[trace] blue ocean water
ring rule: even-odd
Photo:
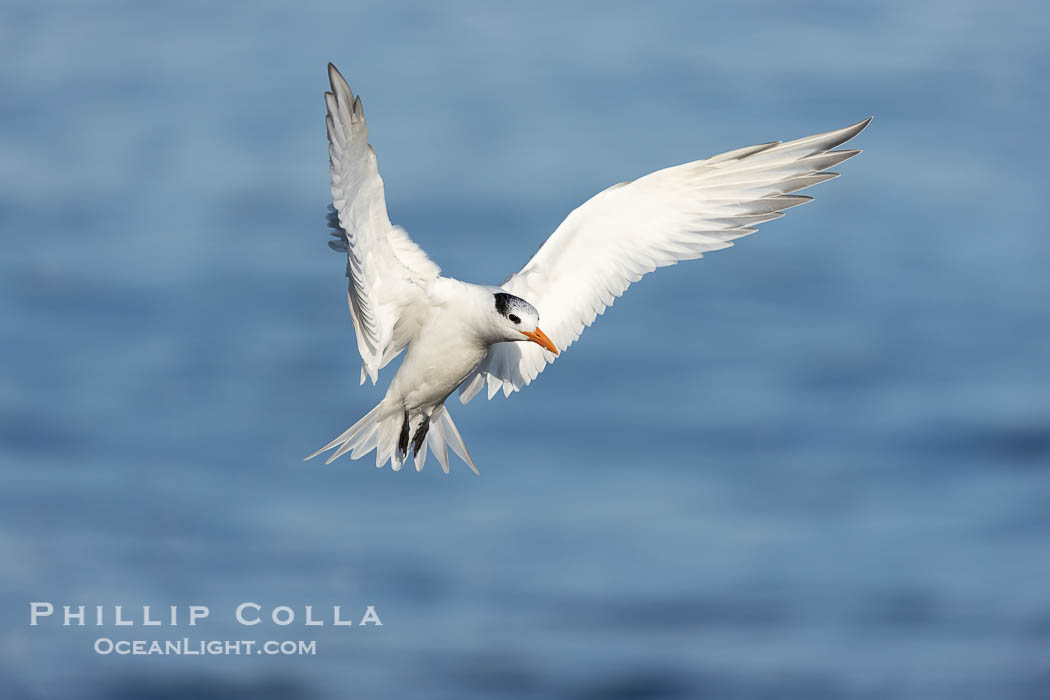
[[[1050,14],[1042,3],[826,3],[532,4],[511,9],[488,4],[7,2],[0,9],[0,340],[0,617],[0,678],[9,698],[916,698],[1044,698],[1050,683],[1050,327],[1044,121],[1050,102]],[[363,97],[392,214],[450,275],[494,284],[519,267],[571,209],[609,184],[748,144],[830,130],[875,114],[842,178],[814,189],[815,201],[727,250],[662,271],[636,285],[536,383],[515,397],[451,407],[482,474],[375,470],[368,461],[304,465],[300,460],[376,404],[384,387],[361,387],[340,259],[325,247],[328,193],[322,93],[331,59]],[[152,628],[28,626],[29,603],[210,606],[208,625]],[[99,638],[316,639],[316,656],[98,656],[91,646]],[[238,626],[230,613],[240,601],[361,613],[373,604],[383,627]]]

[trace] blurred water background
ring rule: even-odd
[[[0,8],[0,343],[0,617],[0,680],[5,698],[896,698],[1046,698],[1050,692],[1050,357],[1045,121],[1050,105],[1050,13],[1044,3],[961,2],[569,4],[37,2],[6,0]],[[748,144],[830,130],[875,114],[842,178],[815,189],[816,200],[726,251],[660,272],[636,286],[527,392],[451,408],[482,473],[375,469],[368,461],[302,465],[301,459],[376,404],[384,387],[361,387],[340,259],[325,247],[328,192],[322,94],[332,59],[363,97],[393,218],[453,276],[494,284],[519,267],[571,209],[609,184]],[[210,605],[211,617],[202,628],[29,627],[28,601],[96,605]],[[95,655],[93,640],[185,637],[318,640],[317,656],[149,657]],[[380,613],[382,628],[240,627],[232,607],[243,601]]]

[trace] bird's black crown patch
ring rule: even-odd
[[[506,317],[512,305],[512,300],[519,300],[519,298],[506,293],[501,292],[494,294],[495,302],[495,307],[498,313]]]

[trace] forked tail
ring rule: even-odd
[[[448,448],[452,449],[474,472],[479,473],[445,405],[438,406],[429,416],[421,413],[413,415],[396,408],[392,410],[381,402],[342,434],[305,459],[309,460],[322,453],[335,449],[334,453],[326,459],[327,464],[349,452],[351,459],[357,459],[372,451],[376,450],[376,466],[380,468],[389,460],[394,471],[399,471],[404,464],[411,449],[416,470],[420,471],[423,467],[429,450],[433,451],[445,473],[449,473]]]

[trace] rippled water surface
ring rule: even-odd
[[[922,3],[815,4],[537,5],[510,11],[483,4],[15,2],[0,7],[0,343],[0,616],[0,676],[8,698],[916,698],[1042,698],[1050,681],[1050,328],[1044,122],[1050,102],[1049,14],[1042,4]],[[393,215],[450,275],[491,284],[518,267],[570,209],[608,184],[740,146],[836,128],[875,114],[842,178],[816,189],[816,200],[727,251],[666,270],[636,286],[532,387],[515,397],[451,407],[482,474],[376,470],[366,462],[304,465],[300,459],[376,404],[383,388],[361,387],[340,262],[326,247],[327,172],[321,101],[327,60],[335,60],[364,100]],[[134,607],[207,604],[213,613],[201,627],[28,626],[29,601]],[[316,656],[141,657],[94,654],[99,635],[120,639],[316,639]],[[238,626],[231,611],[244,600],[361,614],[374,604],[383,627]]]

